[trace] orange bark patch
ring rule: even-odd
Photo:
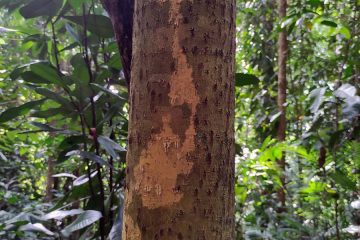
[[[195,150],[195,137],[196,133],[194,123],[194,118],[199,100],[192,77],[193,72],[187,61],[186,55],[184,54],[180,44],[184,37],[185,33],[179,29],[179,24],[182,18],[180,11],[180,7],[182,0],[171,0],[170,18],[168,22],[175,27],[174,39],[172,49],[172,54],[175,61],[175,70],[170,77],[170,91],[169,95],[170,101],[170,107],[162,107],[157,110],[162,116],[162,128],[160,133],[153,135],[146,148],[141,152],[139,164],[134,169],[135,188],[137,193],[141,196],[143,206],[152,209],[166,206],[170,206],[180,201],[183,195],[180,186],[176,186],[178,176],[189,174],[192,169],[193,163],[187,159],[188,154]],[[177,118],[178,114],[172,114],[175,109],[184,105],[188,106],[190,114],[185,114],[187,118],[188,126],[183,134],[174,133],[173,129],[178,125],[183,125],[185,119]],[[180,135],[185,136],[185,139],[180,139]],[[159,1],[164,3],[164,0]],[[164,29],[159,30],[164,32]]]

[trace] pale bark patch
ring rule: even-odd
[[[194,124],[194,120],[197,106],[200,100],[194,84],[192,67],[188,64],[186,56],[180,44],[185,36],[184,32],[179,28],[179,24],[182,19],[180,8],[182,0],[172,0],[171,3],[169,23],[174,26],[174,39],[172,47],[172,54],[175,61],[175,70],[170,77],[170,92],[168,95],[170,99],[170,106],[157,109],[162,115],[162,128],[160,133],[153,135],[146,148],[141,152],[139,164],[134,169],[135,188],[137,193],[141,196],[143,206],[152,209],[161,207],[170,206],[180,201],[183,195],[180,186],[177,186],[177,180],[179,175],[186,175],[190,173],[192,169],[193,163],[187,159],[190,153],[195,150],[195,138],[196,132]],[[173,108],[187,103],[191,110],[190,123],[185,133],[185,139],[182,143],[179,136],[173,132],[171,126],[174,126],[179,119],[172,119],[170,113]],[[164,35],[164,29],[159,29],[160,36]],[[161,3],[166,2],[163,0],[159,0]]]

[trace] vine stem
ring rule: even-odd
[[[71,94],[67,89],[63,87],[63,89],[69,97],[71,103],[78,113],[79,115],[83,140],[84,150],[87,151],[88,147],[87,148],[86,135],[86,123],[85,118],[83,114],[81,106],[77,106],[76,102]],[[50,21],[51,25],[52,32],[52,36],[54,48],[54,53],[56,68],[57,72],[61,79],[62,79],[62,74],[61,74],[59,57],[58,55],[59,53],[57,45],[57,37],[55,29],[55,23],[52,21]],[[92,198],[93,197],[95,196],[91,176],[91,167],[90,163],[88,159],[86,159],[87,165],[87,176],[89,179],[89,186]]]
[[[99,182],[100,190],[101,211],[103,216],[100,220],[100,232],[101,240],[105,240],[105,220],[106,218],[104,201],[105,203],[105,195],[104,188],[102,180],[101,165],[98,163],[96,163],[97,171],[97,177]],[[86,11],[85,4],[82,5],[83,10],[84,32],[84,44],[83,55],[87,68],[89,75],[89,79],[90,77],[89,83],[93,83],[93,77],[91,67],[91,61],[88,52],[87,26],[87,16]],[[90,98],[92,117],[92,127],[90,130],[90,135],[92,135],[94,141],[95,151],[97,155],[100,155],[100,151],[96,128],[97,124],[96,107],[94,99],[95,92],[92,89],[92,94]]]

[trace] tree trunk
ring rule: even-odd
[[[206,239],[210,240],[223,239],[234,239],[234,66],[235,44],[235,0],[196,1],[192,0],[135,0],[130,98],[129,145],[127,160],[126,200],[125,205],[123,239],[129,240],[154,239]]]
[[[279,39],[278,46],[279,44],[278,63],[279,67],[278,78],[278,108],[281,113],[279,123],[277,135],[279,141],[281,142],[285,140],[286,136],[286,95],[287,87],[286,70],[287,54],[288,50],[287,41],[287,34],[284,28],[279,35]],[[287,0],[279,0],[278,5],[279,16],[282,21],[286,16],[287,4]],[[282,188],[278,192],[278,198],[284,208],[285,202],[286,199],[284,187],[285,181],[282,175]],[[285,171],[285,157],[284,155],[280,161],[279,159],[279,164],[283,172]]]

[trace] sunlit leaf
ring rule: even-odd
[[[101,212],[96,211],[92,210],[88,210],[83,213],[73,222],[62,230],[61,233],[66,237],[70,236],[72,232],[74,232],[84,228],[94,223],[99,220],[102,216]]]
[[[73,209],[71,210],[56,210],[46,214],[46,215],[43,216],[43,219],[46,220],[53,219],[60,220],[66,217],[71,216],[78,215],[84,212],[84,210],[80,209]]]
[[[31,224],[33,223],[27,223],[29,224],[24,225],[19,228],[20,231],[24,231],[39,232],[45,233],[47,235],[52,236],[55,234],[49,230],[43,225],[40,223]]]

